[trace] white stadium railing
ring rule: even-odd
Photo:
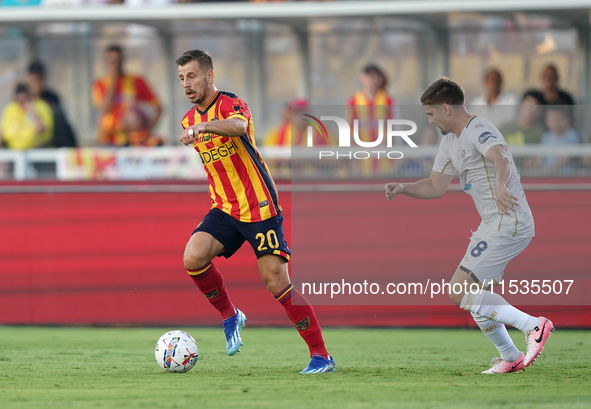
[[[0,180],[17,181],[44,179],[70,181],[93,180],[202,180],[206,178],[200,158],[190,147],[163,147],[159,148],[123,148],[41,149],[22,151],[0,149]],[[416,149],[405,146],[395,146],[391,148],[341,148],[333,146],[318,147],[283,147],[261,148],[261,152],[276,179],[372,179],[395,176],[413,178],[428,175],[433,159],[437,152],[437,146],[420,146]],[[553,177],[557,176],[570,177],[591,176],[591,145],[557,146],[526,145],[509,147],[522,176],[531,177]],[[562,158],[569,158],[562,167],[555,168],[544,167],[544,158]]]

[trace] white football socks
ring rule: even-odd
[[[539,318],[533,317],[521,311],[507,303],[499,294],[492,293],[488,291],[484,291],[474,294],[469,292],[464,295],[461,302],[460,307],[473,313],[494,321],[504,324],[511,325],[526,334],[540,324]]]
[[[504,324],[494,321],[474,313],[472,313],[473,318],[485,336],[489,339],[499,352],[501,359],[511,362],[516,361],[520,356],[520,351],[517,349],[508,333]]]

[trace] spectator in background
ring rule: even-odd
[[[3,142],[8,148],[12,149],[23,150],[46,146],[50,142],[53,131],[53,118],[51,107],[44,101],[38,98],[33,99],[26,84],[20,83],[16,86],[14,98],[4,109],[0,122],[0,126]]]
[[[160,103],[143,78],[125,73],[123,66],[123,50],[118,45],[112,45],[106,48],[104,55],[107,75],[96,80],[93,86],[93,101],[95,106],[100,112],[98,138],[99,144],[114,146],[125,146],[130,143],[129,136],[125,131],[123,124],[123,118],[126,111],[143,103],[150,105],[154,108],[154,114],[150,117],[148,128],[151,132],[159,120],[162,110]]]
[[[394,108],[394,99],[388,94],[386,90],[388,82],[386,75],[377,65],[370,63],[364,67],[359,76],[359,80],[361,87],[348,101],[350,123],[353,124],[353,120],[358,120],[358,134],[360,141],[369,142],[377,140],[379,135],[379,119],[383,120],[383,127],[386,123],[386,119],[395,119]],[[373,175],[377,176],[390,173],[394,169],[392,165],[397,165],[399,161],[385,160],[372,158],[367,160],[357,161],[360,167],[359,172],[365,176]]]
[[[359,136],[362,141],[366,142],[375,141],[378,136],[378,119],[394,119],[394,99],[388,95],[386,90],[387,84],[387,78],[381,69],[376,64],[368,64],[363,70],[359,77],[361,88],[348,101],[351,119],[357,119],[359,124]]]
[[[559,88],[559,75],[556,66],[552,64],[547,64],[542,72],[541,80],[542,86],[542,94],[547,105],[574,105],[574,99],[569,93]]]
[[[545,122],[548,129],[541,137],[541,145],[551,146],[576,145],[582,143],[579,134],[572,126],[570,112],[568,107],[558,105],[548,106],[546,113]],[[538,159],[541,163],[544,173],[571,173],[574,169],[571,163],[571,159],[567,156],[555,156],[547,155],[546,157]]]
[[[60,103],[60,98],[56,93],[46,87],[45,81],[46,73],[44,65],[38,61],[29,64],[27,80],[32,99],[39,98],[48,103],[52,110],[54,126],[52,136],[49,145],[52,147],[76,147],[77,144],[75,135],[68,121]]]
[[[271,130],[265,137],[262,143],[262,147],[278,147],[307,146],[307,129],[308,123],[304,122],[302,114],[307,113],[309,107],[308,102],[305,98],[295,98],[285,105],[282,114],[281,122],[279,126]],[[291,171],[292,167],[296,168],[299,172],[303,171],[301,167],[303,161],[298,158],[297,160],[278,158],[268,158],[266,161],[271,170],[272,174],[277,178],[283,178],[287,179],[291,177]],[[327,144],[326,139],[315,136],[314,141],[314,146]],[[292,124],[292,113],[294,120]]]
[[[129,146],[142,146],[146,147],[161,146],[163,145],[163,141],[161,137],[152,133],[149,127],[150,123],[150,119],[142,109],[138,106],[135,106],[125,111],[123,119],[123,127],[124,131],[128,136],[129,142]]]
[[[544,98],[541,92],[532,90],[525,92],[522,98],[517,119],[500,127],[501,134],[504,135],[508,145],[538,144],[542,135],[546,130],[542,123],[543,109],[545,102]]]
[[[291,146],[293,141],[293,146],[306,146],[306,135],[307,124],[303,121],[295,121],[293,126],[296,131],[296,136],[292,142],[292,125],[291,121],[292,111],[294,114],[301,113],[305,113],[308,107],[308,101],[304,98],[296,98],[285,105],[282,115],[282,121],[279,126],[268,133],[263,141],[263,146]]]
[[[503,77],[499,70],[491,68],[486,71],[483,79],[484,93],[471,101],[470,107],[474,114],[487,118],[490,121],[498,128],[504,124],[515,119],[515,107],[518,103],[517,98],[512,94],[504,93],[502,89],[503,85]]]

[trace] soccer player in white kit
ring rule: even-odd
[[[388,200],[399,194],[422,199],[434,199],[442,197],[456,173],[460,174],[461,189],[471,196],[482,219],[480,226],[473,234],[467,250],[450,282],[451,290],[456,282],[462,285],[462,292],[450,291],[450,299],[462,309],[470,311],[479,327],[501,354],[492,360],[490,369],[482,373],[497,373],[516,372],[530,365],[540,355],[547,338],[554,329],[551,321],[543,317],[533,317],[508,304],[501,295],[485,290],[475,293],[468,291],[473,282],[486,289],[502,280],[505,267],[511,260],[525,249],[535,234],[533,217],[520,182],[520,177],[504,137],[490,121],[470,114],[464,105],[465,95],[461,86],[448,78],[443,77],[432,83],[422,95],[421,100],[430,123],[439,128],[443,135],[430,177],[414,183],[389,183],[385,185]],[[506,329],[504,324],[510,325],[522,331],[526,339],[526,355],[516,348]]]

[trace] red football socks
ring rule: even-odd
[[[314,309],[300,293],[296,291],[291,283],[276,295],[275,299],[283,305],[289,318],[298,330],[300,335],[304,340],[308,346],[310,351],[310,356],[321,356],[327,359],[328,355],[322,335],[321,328],[314,313]],[[291,304],[295,297],[296,301],[298,305]]]
[[[235,314],[235,308],[224,285],[222,275],[215,265],[212,262],[201,268],[193,270],[187,269],[187,271],[199,289],[206,297],[211,304],[221,313],[223,320],[233,317]]]

